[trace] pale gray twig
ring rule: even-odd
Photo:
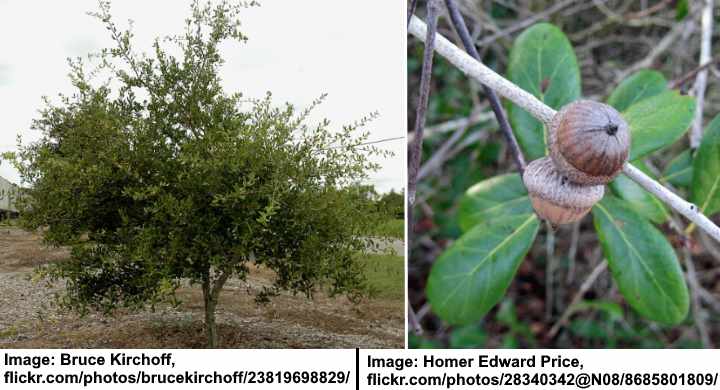
[[[556,111],[529,93],[525,91],[474,59],[439,34],[436,38],[436,51],[467,75],[486,85],[521,107],[542,122],[549,125]],[[717,241],[720,242],[720,228],[698,210],[697,206],[684,200],[629,163],[624,166],[623,172],[630,178],[674,209],[696,224]],[[412,17],[408,32],[420,40],[426,39],[427,27],[420,19]]]
[[[496,92],[522,107],[532,115],[544,123],[550,123],[556,111],[549,107],[533,95],[523,90],[484,65],[442,36],[438,34],[435,43],[436,51],[463,72]],[[424,42],[428,27],[418,18],[413,15],[408,31],[412,35]]]
[[[419,336],[423,334],[423,331],[421,326],[416,316],[414,311],[408,302],[408,322],[410,326],[410,330],[411,328],[415,334]]]
[[[597,279],[607,268],[607,261],[603,260],[594,268],[583,283],[558,321],[553,325],[548,333],[548,338],[553,339],[558,332],[568,321],[570,316],[573,312],[575,305],[580,302],[585,293],[589,290]]]
[[[623,171],[626,175],[655,196],[694,223],[702,229],[709,235],[718,242],[720,242],[720,228],[704,214],[700,212],[697,206],[683,199],[663,186],[630,163],[624,165]]]
[[[418,174],[418,180],[422,180],[424,178],[432,171],[439,169],[446,160],[446,157],[451,149],[462,137],[467,131],[468,127],[461,127],[456,130],[441,146],[420,168]]]
[[[695,119],[690,130],[689,137],[690,146],[693,150],[699,147],[703,133],[703,113],[705,98],[705,92],[707,81],[707,69],[702,69],[697,74],[695,83],[693,88],[696,101]],[[711,57],[711,46],[713,18],[713,0],[704,0],[704,4],[701,16],[701,46],[699,64],[704,64],[709,62]]]
[[[425,128],[423,135],[426,139],[436,135],[456,130],[456,129],[464,127],[470,127],[482,122],[492,119],[494,116],[492,113],[484,111],[478,111],[465,118],[454,119]],[[408,139],[408,143],[414,141],[414,134],[411,134]]]
[[[548,322],[552,317],[554,305],[554,277],[556,260],[555,253],[555,232],[551,223],[546,221],[546,280],[545,287],[546,291],[545,308],[545,318]]]
[[[568,252],[568,268],[566,280],[568,284],[574,279],[575,267],[577,251],[580,234],[580,226],[581,222],[577,221],[572,224],[572,229],[570,245]]]

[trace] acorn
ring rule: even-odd
[[[550,157],[544,157],[533,161],[527,166],[523,174],[523,181],[529,193],[532,205],[539,217],[547,220],[554,225],[568,224],[579,220],[590,211],[593,205],[604,196],[604,185],[583,185],[570,181],[568,177],[559,173]]]
[[[617,110],[606,104],[587,100],[580,100],[564,106],[553,118],[548,133],[548,145],[551,157],[558,171],[576,183],[591,185],[606,184],[617,176],[621,171],[628,158],[631,139],[628,125]]]

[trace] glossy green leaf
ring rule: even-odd
[[[689,150],[685,150],[669,162],[663,174],[662,180],[670,183],[676,186],[683,187],[687,187],[691,184],[693,175],[692,162],[692,155]]]
[[[459,225],[463,231],[467,231],[478,223],[487,222],[500,217],[529,214],[533,211],[526,189],[519,174],[505,174],[481,181],[468,189],[460,201],[458,215]]]
[[[463,348],[483,348],[487,340],[487,333],[480,327],[476,324],[472,324],[454,329],[450,336],[449,344],[450,348],[458,349]]]
[[[653,70],[641,70],[628,77],[619,84],[612,93],[608,99],[607,103],[621,112],[632,106],[634,104],[649,97],[659,94],[667,89],[667,81],[661,73]]]
[[[537,97],[551,107],[558,109],[580,97],[581,89],[580,74],[575,54],[570,43],[561,30],[551,24],[541,23],[529,28],[517,37],[512,48],[508,69],[508,78],[517,85]],[[509,104],[508,115],[519,143],[529,161],[545,155],[545,137],[543,124],[517,105]]]
[[[632,141],[631,145],[630,160],[635,160],[671,144],[680,138],[688,128],[694,116],[695,102],[692,97],[680,95],[677,91],[667,91],[645,99],[633,105],[623,112],[623,116],[630,126]]]
[[[476,225],[451,245],[435,262],[430,273],[426,290],[427,296],[433,310],[439,317],[452,324],[466,324],[479,320],[495,305],[502,299],[522,260],[532,244],[540,224],[534,213],[520,216],[512,216]]]
[[[720,115],[717,115],[705,129],[701,144],[697,151],[693,161],[692,202],[696,204],[701,212],[707,215],[713,215],[720,210]]]
[[[593,208],[594,222],[603,251],[607,259],[612,275],[628,304],[644,317],[665,324],[676,324],[684,320],[688,313],[689,301],[688,292],[676,254],[664,235],[649,222],[625,205],[623,201],[607,196]]]
[[[638,213],[644,217],[656,223],[662,223],[667,220],[668,214],[667,210],[662,202],[648,192],[635,182],[623,174],[621,174],[609,184],[610,187],[615,195],[624,200]],[[637,161],[636,166],[648,175],[652,176],[646,166],[642,161]]]

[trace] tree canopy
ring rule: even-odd
[[[121,30],[112,20],[109,3],[103,1],[94,16],[105,24],[116,45],[96,55],[91,72],[80,58],[70,61],[74,94],[62,97],[59,105],[48,102],[32,125],[42,135],[38,141],[20,146],[13,160],[28,188],[19,203],[24,227],[41,228],[48,243],[72,247],[70,260],[54,264],[43,271],[46,276],[66,280],[67,289],[61,302],[74,308],[111,310],[120,306],[135,308],[172,296],[183,279],[202,287],[205,299],[209,346],[217,346],[214,313],[220,291],[229,277],[245,278],[251,264],[271,268],[277,275],[274,286],[257,293],[261,300],[282,289],[311,295],[320,286],[327,286],[331,294],[356,294],[362,291],[363,277],[355,256],[366,245],[360,234],[366,230],[369,213],[364,202],[357,202],[347,185],[366,179],[368,172],[378,167],[369,158],[383,151],[363,144],[369,133],[358,131],[376,116],[372,114],[334,132],[327,120],[308,125],[308,114],[325,96],[304,110],[273,104],[270,93],[263,99],[256,100],[225,92],[218,72],[223,62],[218,46],[225,40],[246,41],[239,28],[239,14],[254,2],[205,4],[194,1],[183,34],[155,40],[151,54],[138,54],[133,50],[131,30]],[[98,84],[97,78],[104,74],[108,77]]]

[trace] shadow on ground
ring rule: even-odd
[[[83,317],[59,310],[53,304],[53,295],[61,290],[61,285],[48,285],[31,281],[34,266],[67,258],[67,250],[42,247],[39,236],[13,228],[0,228],[0,348],[201,348],[205,345],[202,298],[199,288],[188,286],[181,288],[178,295],[182,303],[176,307],[166,305],[139,312],[118,312],[111,317],[93,313]],[[358,304],[353,304],[343,297],[332,298],[320,293],[311,301],[300,295],[282,294],[267,305],[258,306],[249,292],[271,284],[272,271],[254,268],[246,281],[230,280],[221,296],[217,314],[221,348],[402,348],[404,344],[404,306],[401,293],[393,298],[369,298]]]

